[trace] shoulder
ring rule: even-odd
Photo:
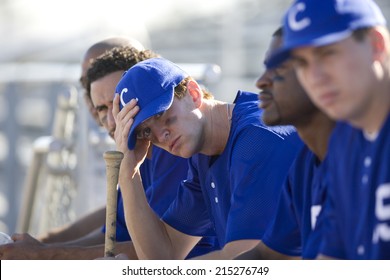
[[[257,102],[259,101],[258,96],[256,93],[248,92],[239,90],[236,95],[235,100],[232,102],[235,104],[237,104],[245,102]]]

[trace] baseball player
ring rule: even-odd
[[[87,73],[88,92],[93,104],[97,111],[100,122],[104,125],[111,136],[115,128],[115,122],[112,115],[112,105],[113,93],[117,84],[125,71],[140,61],[158,56],[149,50],[139,52],[135,48],[123,47],[121,48],[115,48],[97,58],[92,64]],[[147,157],[140,167],[140,172],[144,188],[149,205],[158,216],[162,216],[175,197],[181,180],[185,179],[188,171],[188,160],[173,155],[156,146],[151,146]],[[118,191],[117,227],[116,235],[118,241],[125,241],[132,240],[126,227],[121,191]],[[213,236],[202,238],[187,257],[192,257],[212,251],[220,247]],[[105,233],[105,225],[102,232]],[[129,246],[128,243],[123,246]]]
[[[327,257],[347,259],[390,259],[390,118],[389,114],[390,106],[390,41],[385,19],[376,3],[370,0],[345,0],[341,1],[331,0],[324,1],[300,0],[294,2],[288,10],[284,19],[285,40],[282,48],[266,62],[270,68],[291,57],[299,79],[316,105],[331,117],[340,121],[335,128],[330,141],[327,166],[329,199],[326,203],[323,222],[324,236],[320,249],[321,257]]]
[[[117,127],[115,134],[117,148],[124,153],[119,179],[124,201],[126,224],[132,236],[138,256],[143,259],[183,259],[199,240],[201,236],[216,235],[222,249],[199,257],[203,259],[230,259],[252,248],[260,240],[276,206],[276,202],[284,179],[290,166],[302,144],[292,127],[270,128],[261,123],[257,95],[252,93],[239,92],[233,105],[213,99],[209,92],[205,91],[186,73],[175,64],[163,58],[153,58],[139,63],[127,71],[117,86],[113,109]],[[189,158],[189,172],[186,180],[182,181],[177,196],[161,220],[150,210],[144,194],[138,166],[143,159],[151,142],[177,156]],[[131,174],[122,170],[135,170]]]
[[[321,231],[316,225],[326,197],[326,190],[323,183],[324,164],[329,138],[335,123],[331,119],[315,107],[298,81],[292,65],[289,61],[274,70],[267,69],[259,78],[256,84],[259,89],[260,108],[263,110],[262,119],[266,125],[295,125],[298,134],[305,144],[304,148],[298,155],[290,170],[282,191],[273,221],[269,225],[260,243],[252,250],[239,258],[268,259],[283,259],[293,257],[300,257],[311,260],[317,256],[321,238]],[[276,50],[281,46],[283,38],[281,27],[273,35],[265,60]]]

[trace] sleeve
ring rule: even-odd
[[[146,188],[146,196],[150,206],[156,214],[160,217],[164,214],[177,195],[178,190],[181,182],[187,178],[188,172],[188,161],[187,159],[175,156],[157,147],[153,147],[153,157],[149,169],[145,174],[148,174],[149,178],[142,177],[144,182],[146,178],[149,184]]]
[[[177,196],[165,214],[164,214],[162,219],[171,226],[180,231],[186,234],[196,236],[215,236],[212,223],[210,219],[209,213],[198,178],[198,171],[196,168],[196,160],[193,156],[189,161],[189,165],[188,178],[182,182],[179,188]]]
[[[277,206],[281,189],[290,167],[300,147],[300,142],[295,134],[283,138],[261,127],[257,127],[249,126],[240,132],[232,146],[233,150],[231,156],[230,176],[232,188],[231,209],[230,208],[227,224],[226,242],[243,239],[262,239],[264,233],[273,216],[273,214]]]
[[[298,223],[296,210],[293,203],[291,181],[291,176],[289,176],[285,182],[274,217],[267,229],[262,239],[263,243],[272,249],[286,255],[295,256],[300,256],[302,252],[301,235],[300,227]]]

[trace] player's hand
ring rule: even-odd
[[[27,233],[23,234],[14,234],[12,237],[14,243],[5,244],[0,246],[0,260],[15,260],[20,259],[18,260],[35,259],[45,259],[44,255],[40,254],[43,250],[45,245],[40,242],[28,234]]]
[[[126,254],[120,253],[122,254],[119,254],[114,257],[106,257],[98,258],[95,260],[129,260],[128,256]]]
[[[127,159],[133,162],[133,165],[137,170],[141,163],[142,164],[146,157],[150,142],[146,140],[137,140],[137,142],[134,150],[129,150],[127,145],[128,141],[128,135],[131,128],[134,122],[134,118],[139,111],[139,107],[137,105],[137,100],[133,99],[128,103],[124,106],[122,110],[119,110],[119,95],[116,95],[113,101],[113,115],[115,120],[116,126],[115,135],[115,139],[117,150],[122,152]]]

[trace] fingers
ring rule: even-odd
[[[135,117],[139,110],[139,108],[137,105],[138,100],[137,99],[133,99],[124,106],[122,110],[120,110],[119,104],[120,100],[118,99],[120,99],[118,94],[116,94],[113,101],[113,106],[112,113],[115,120],[117,126],[120,122],[128,122],[130,119]]]
[[[133,98],[130,102],[125,105],[120,113],[123,115],[124,115],[123,120],[127,122],[132,118],[134,118],[137,113],[138,113],[139,109],[139,108],[137,105],[138,100],[134,99]]]
[[[115,94],[113,101],[113,106],[112,113],[114,117],[114,118],[116,122],[116,117],[118,114],[120,110],[119,105],[119,94]]]
[[[13,241],[17,241],[24,240],[25,238],[25,234],[22,234],[16,233],[11,236],[11,237]]]
[[[133,99],[128,103],[119,111],[119,95],[116,95],[113,101],[113,108],[112,112],[115,120],[116,126],[114,136],[118,151],[127,152],[127,140],[129,132],[134,122],[134,118],[139,111],[139,106],[137,106],[137,100]]]
[[[117,255],[116,254],[115,259],[124,260],[129,260],[128,256],[126,254],[122,253]]]

